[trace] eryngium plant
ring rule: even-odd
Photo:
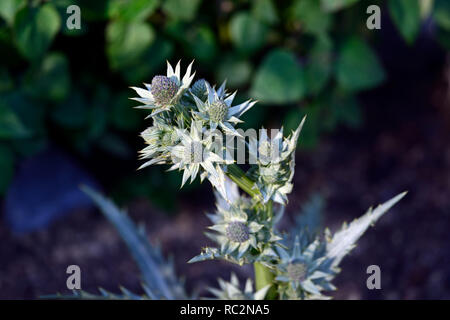
[[[327,229],[322,233],[318,232],[316,220],[322,208],[322,201],[316,196],[304,208],[304,212],[290,232],[280,232],[277,227],[293,187],[292,179],[295,167],[295,151],[304,121],[288,137],[284,137],[282,130],[270,136],[266,130],[262,130],[258,140],[251,136],[247,141],[238,126],[243,121],[239,118],[256,103],[249,100],[239,104],[233,103],[236,93],[229,93],[223,84],[217,89],[204,79],[198,80],[191,86],[194,74],[191,74],[192,62],[183,77],[179,62],[174,69],[168,62],[167,75],[156,75],[145,89],[133,88],[140,97],[132,98],[142,104],[138,108],[148,109],[152,124],[141,133],[147,145],[140,153],[141,157],[145,161],[141,168],[156,164],[167,164],[170,170],[183,171],[181,186],[199,176],[201,181],[208,180],[214,188],[217,201],[216,211],[207,214],[212,223],[206,234],[217,246],[203,248],[200,253],[188,262],[191,263],[214,259],[222,259],[239,265],[254,264],[255,281],[247,280],[245,287],[240,286],[238,279],[232,274],[230,283],[219,279],[220,289],[208,289],[216,298],[224,299],[326,299],[329,292],[336,289],[331,282],[340,271],[339,265],[344,256],[348,254],[365,231],[406,194],[400,194],[350,223],[334,234]],[[91,190],[86,190],[119,231],[129,247],[143,274],[143,285],[146,295],[138,296],[122,288],[124,298],[146,298],[167,299],[188,298],[173,270],[147,241],[143,233],[137,229],[128,217],[110,202]],[[252,159],[249,170],[245,173],[233,158],[235,143],[216,143],[229,138],[246,146],[244,159]],[[102,298],[116,298],[120,297],[102,290]],[[76,297],[89,298],[94,296],[79,291]]]

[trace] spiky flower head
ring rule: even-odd
[[[227,180],[226,184],[228,199],[223,198],[221,194],[216,194],[217,200],[217,211],[213,214],[208,214],[208,218],[215,224],[208,229],[215,231],[214,233],[208,233],[207,236],[216,242],[220,248],[207,248],[198,256],[190,260],[190,262],[200,261],[215,258],[221,258],[239,264],[249,263],[263,260],[263,258],[276,256],[273,246],[281,239],[273,232],[270,219],[263,219],[255,207],[252,199],[245,197],[239,195],[235,184]]]
[[[321,293],[325,291],[335,290],[335,287],[330,282],[337,272],[337,269],[333,268],[331,264],[331,259],[327,259],[326,254],[326,248],[325,244],[317,239],[311,242],[301,244],[299,237],[296,237],[292,250],[290,253],[282,247],[277,247],[276,250],[279,256],[279,261],[275,268],[278,276],[274,279],[280,283],[280,292],[283,299],[323,299],[328,298]]]
[[[299,135],[305,120],[304,119],[290,137],[284,139],[282,130],[278,131],[273,138],[269,138],[266,130],[262,130],[259,141],[252,140],[249,144],[249,152],[251,157],[256,160],[256,164],[250,170],[249,175],[256,181],[255,186],[261,193],[263,197],[263,202],[267,203],[270,199],[285,206],[287,200],[287,196],[292,190],[293,186],[292,181],[295,169],[295,151]]]
[[[202,134],[204,130],[201,122],[192,121],[189,131],[176,129],[177,134],[180,139],[180,143],[170,148],[171,158],[173,164],[169,170],[178,170],[183,171],[182,187],[190,177],[191,183],[195,178],[199,172],[202,181],[207,177],[220,192],[223,187],[224,174],[219,164],[226,162],[220,155],[214,152],[210,139]]]
[[[153,164],[159,164],[170,163],[170,148],[175,145],[179,142],[179,138],[174,128],[159,122],[155,121],[153,125],[142,132],[141,135],[147,145],[144,149],[139,152],[141,160],[147,160],[139,169],[144,168]]]
[[[231,275],[230,283],[224,280],[219,278],[218,280],[220,289],[212,288],[207,289],[218,299],[223,300],[263,300],[265,297],[271,285],[268,285],[259,290],[255,292],[253,288],[253,283],[251,279],[247,279],[245,284],[244,291],[242,291],[241,286],[237,277],[233,272]]]
[[[176,96],[178,89],[178,84],[172,79],[168,77],[161,75],[157,75],[152,79],[151,86],[151,92],[155,100],[155,104],[163,106],[171,103],[172,99]]]
[[[206,85],[207,81],[204,79],[199,79],[193,84],[190,90],[190,92],[201,100],[203,101],[206,97],[208,93],[207,94],[207,89]]]
[[[199,112],[195,112],[199,119],[208,122],[211,130],[218,128],[222,129],[224,133],[238,136],[242,136],[235,130],[234,125],[243,122],[239,118],[257,102],[249,100],[241,104],[234,106],[231,105],[237,92],[228,95],[225,90],[225,81],[217,91],[206,82],[205,82],[207,97],[206,101],[202,101],[201,99],[194,95],[194,99]]]
[[[167,62],[167,72],[166,76],[161,75],[155,76],[152,80],[151,84],[144,84],[146,88],[144,89],[136,87],[132,87],[137,93],[140,96],[132,99],[137,101],[143,104],[135,108],[148,109],[152,110],[151,117],[161,112],[170,110],[175,104],[177,104],[190,85],[194,77],[195,73],[191,74],[192,62],[188,67],[184,76],[181,78],[180,71],[180,62],[178,62],[174,71],[169,62]]]

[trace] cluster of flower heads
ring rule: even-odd
[[[266,202],[270,200],[284,204],[291,189],[294,164],[293,156],[301,126],[293,133],[292,137],[285,139],[281,132],[270,140],[266,134],[262,135],[255,151],[236,128],[242,121],[241,116],[255,105],[256,101],[247,100],[243,103],[232,105],[237,92],[230,93],[225,89],[225,82],[217,89],[202,78],[192,84],[195,75],[192,71],[192,62],[188,67],[185,74],[181,77],[181,69],[179,61],[175,69],[167,62],[167,75],[156,75],[149,84],[145,84],[145,88],[132,87],[140,97],[132,98],[142,104],[135,108],[151,110],[149,117],[153,120],[152,125],[140,134],[147,145],[140,153],[140,158],[145,161],[141,168],[156,164],[166,164],[170,166],[169,170],[183,170],[182,187],[188,180],[193,181],[198,175],[202,181],[206,178],[226,198],[225,177],[228,165],[235,162],[231,155],[233,147],[216,143],[220,139],[225,140],[224,137],[233,137],[242,141],[248,146],[249,156],[259,156],[263,158],[266,146],[280,148],[279,156],[269,161],[259,161],[251,171],[250,179],[254,179],[254,187]]]
[[[215,213],[206,214],[213,224],[208,228],[212,231],[205,234],[219,246],[216,248],[206,248],[197,256],[191,259],[190,262],[195,262],[213,259],[223,259],[240,265],[257,262],[264,262],[276,257],[275,245],[282,239],[274,230],[273,225],[277,217],[266,217],[260,209],[260,206],[256,200],[239,194],[237,185],[228,179],[225,179],[225,186],[228,199],[223,198],[219,193],[215,193],[217,201],[216,205],[217,209]]]
[[[240,265],[257,262],[267,268],[273,275],[278,297],[282,299],[325,299],[323,292],[336,289],[330,282],[339,271],[338,265],[344,256],[354,247],[357,240],[372,224],[405,195],[401,194],[345,226],[333,236],[326,230],[323,238],[310,233],[305,225],[294,231],[295,236],[281,235],[276,231],[276,225],[284,211],[288,194],[292,191],[295,160],[295,150],[304,119],[290,136],[284,138],[282,129],[270,137],[265,129],[257,140],[251,138],[247,141],[235,127],[243,121],[239,118],[256,103],[249,100],[237,105],[232,105],[237,92],[228,93],[223,83],[217,90],[202,78],[191,85],[195,73],[191,74],[192,64],[188,67],[185,75],[181,78],[179,62],[175,69],[168,63],[167,76],[156,75],[146,89],[133,88],[139,96],[136,100],[142,104],[139,108],[151,110],[152,125],[140,134],[147,145],[139,154],[145,162],[141,167],[157,164],[168,164],[170,169],[183,171],[182,185],[199,176],[201,180],[208,179],[216,190],[217,207],[215,212],[207,215],[212,223],[206,235],[215,242],[216,246],[203,248],[200,254],[189,261],[194,262],[212,259],[223,259]],[[236,170],[229,145],[217,144],[217,138],[222,139],[226,136],[238,139],[248,147],[248,158],[255,159],[247,173],[241,175],[240,186],[252,196],[244,196],[239,193],[238,186],[227,177],[238,179],[230,173]],[[268,286],[254,293],[251,282],[247,282],[245,290],[241,291],[237,278],[233,275],[231,282],[219,281],[220,289],[211,289],[212,293],[221,299],[262,299],[268,291]]]

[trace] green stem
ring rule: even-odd
[[[259,262],[255,262],[254,265],[255,278],[255,282],[256,290],[259,290],[269,285],[271,286],[266,296],[266,299],[271,300],[277,299],[278,294],[276,288],[274,284],[274,279],[275,275],[269,269]],[[254,182],[246,176],[244,171],[242,171],[236,164],[232,164],[227,166],[227,173],[228,177],[240,187],[243,191],[247,192],[250,196],[255,197],[262,197],[258,189],[254,187]],[[272,218],[273,214],[273,206],[272,201],[269,201],[263,210],[268,218]]]
[[[262,264],[258,262],[255,262],[254,265],[255,278],[255,282],[256,290],[260,290],[268,285],[272,285],[271,286],[267,293],[266,298],[268,300],[273,300],[277,298],[277,291],[273,283],[275,275],[266,267]]]
[[[227,176],[234,182],[244,191],[250,195],[250,196],[255,197],[260,195],[259,191],[256,188],[252,188],[254,187],[254,182],[246,176],[244,171],[239,168],[240,167],[235,164],[231,164],[227,166]]]

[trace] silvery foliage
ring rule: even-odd
[[[141,168],[156,164],[168,164],[170,169],[183,171],[182,185],[199,176],[201,180],[208,179],[214,187],[217,202],[215,212],[206,214],[212,223],[206,235],[215,242],[216,246],[203,248],[200,254],[188,262],[195,262],[213,259],[220,259],[241,265],[258,262],[273,274],[273,283],[254,292],[252,282],[248,279],[243,292],[236,276],[232,275],[230,283],[219,278],[219,289],[208,289],[218,299],[263,299],[271,287],[276,288],[278,299],[328,299],[327,293],[336,289],[331,282],[340,271],[339,263],[355,246],[357,241],[363,233],[407,193],[402,193],[350,223],[333,234],[327,229],[319,233],[319,215],[323,208],[323,202],[317,195],[304,207],[303,214],[296,220],[293,228],[287,232],[277,231],[277,224],[283,215],[288,196],[292,190],[295,165],[295,151],[305,118],[291,135],[284,137],[282,130],[270,136],[265,129],[258,140],[252,139],[246,143],[249,158],[256,159],[247,173],[237,171],[228,146],[217,145],[215,137],[232,136],[242,140],[241,134],[235,129],[242,120],[238,119],[256,103],[249,100],[233,107],[233,101],[236,93],[227,93],[224,82],[217,90],[204,79],[198,80],[191,86],[195,72],[191,75],[192,63],[188,67],[185,75],[181,78],[179,62],[175,69],[168,63],[167,76],[155,76],[150,85],[145,85],[147,89],[133,88],[140,96],[134,99],[143,104],[139,108],[149,109],[152,125],[140,134],[147,145],[139,154],[145,162]],[[189,298],[175,274],[172,264],[165,260],[158,249],[151,245],[142,229],[137,229],[131,220],[111,202],[89,189],[85,189],[122,236],[141,270],[145,295],[141,296],[122,288],[122,296],[101,290],[100,296],[78,291],[73,295],[77,298],[175,299]],[[237,183],[249,196],[240,194]]]

